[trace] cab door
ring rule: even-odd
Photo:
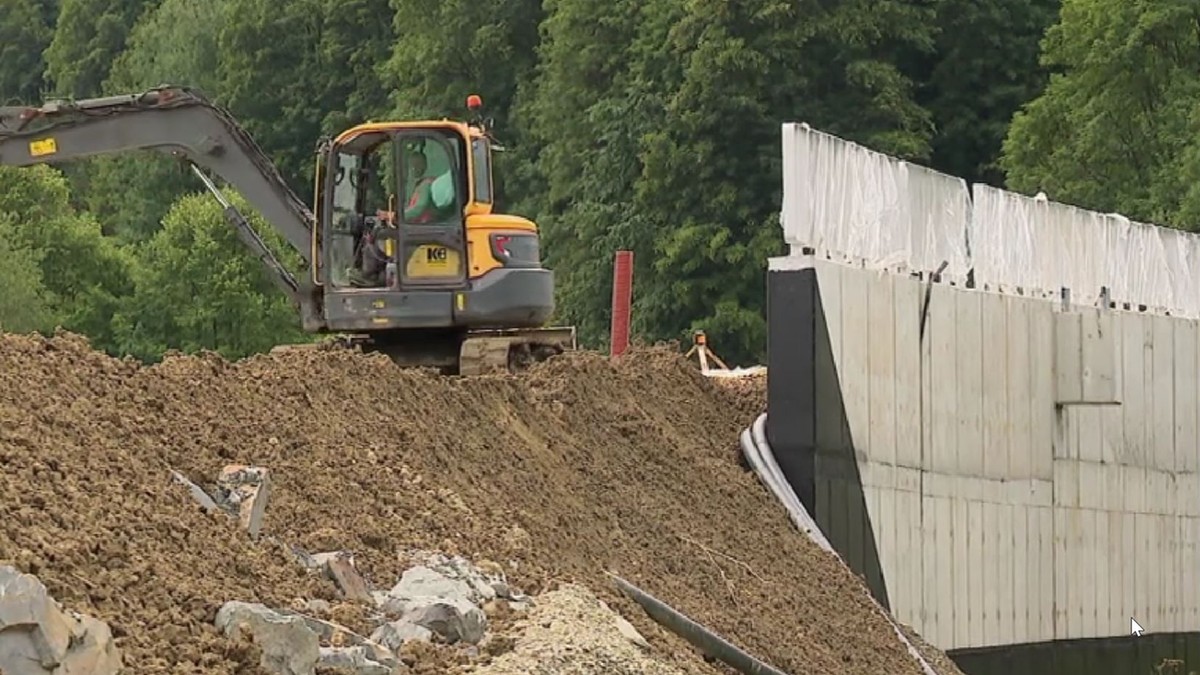
[[[464,212],[465,200],[465,155],[462,138],[452,130],[427,129],[398,132],[395,138],[397,194],[398,198],[392,208],[396,220],[398,281],[402,289],[413,290],[464,287],[467,279],[467,259]]]

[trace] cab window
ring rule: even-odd
[[[388,187],[395,184],[390,177],[395,175],[392,148],[388,134],[381,132],[362,134],[338,148],[326,169],[327,204],[330,211],[325,217],[329,225],[323,238],[325,249],[323,253],[329,276],[329,282],[335,287],[351,286],[352,271],[360,266],[364,231],[370,224],[367,219],[388,208],[396,193]]]
[[[492,203],[490,149],[486,139],[475,139],[472,143],[474,178],[475,202],[486,203]]]

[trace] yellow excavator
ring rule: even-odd
[[[554,273],[541,265],[538,226],[523,217],[493,213],[492,124],[479,114],[482,102],[475,94],[466,100],[474,120],[397,121],[361,124],[317,144],[313,210],[288,187],[277,169],[230,113],[187,87],[163,86],[142,93],[76,101],[51,101],[36,107],[0,107],[0,165],[25,166],[135,150],[156,150],[182,159],[219,202],[242,243],[262,262],[278,286],[295,303],[304,331],[336,336],[325,343],[383,352],[402,366],[431,367],[453,374],[470,375],[515,368],[577,347],[574,327],[545,327],[554,309]],[[297,277],[281,262],[205,171],[211,171],[237,190],[301,257],[307,269]]]

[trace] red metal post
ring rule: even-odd
[[[622,354],[627,350],[629,343],[633,258],[633,251],[619,250],[615,254],[612,300],[610,339],[610,355],[614,357]]]

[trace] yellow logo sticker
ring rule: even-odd
[[[57,153],[57,144],[55,138],[46,138],[29,142],[29,152],[32,157],[37,157],[49,155]]]
[[[411,278],[438,277],[452,277],[459,275],[460,263],[460,257],[458,252],[448,247],[439,245],[424,245],[417,248],[409,258],[406,267],[406,275]]]

